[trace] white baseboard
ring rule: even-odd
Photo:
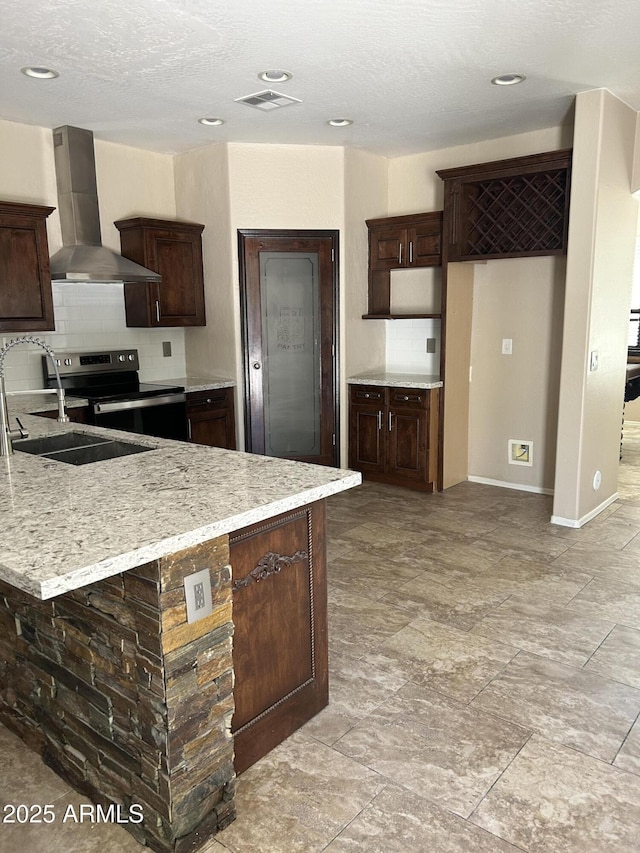
[[[505,488],[533,493],[550,495],[554,494],[553,489],[548,489],[541,487],[508,482],[487,478],[475,476],[468,476],[468,481]]]
[[[578,520],[552,515],[551,519],[551,523],[572,528],[580,528],[599,514],[619,498],[619,494],[616,492],[597,507]]]

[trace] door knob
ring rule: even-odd
[[[261,368],[261,364],[258,362],[254,362],[253,364],[253,368],[257,370]]]

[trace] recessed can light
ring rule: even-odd
[[[258,74],[258,78],[269,83],[280,83],[285,82],[291,79],[293,75],[289,71],[275,70],[266,70]]]
[[[327,122],[330,126],[335,127],[345,127],[353,124],[353,120],[348,119],[344,118],[335,118],[337,119],[332,119]]]
[[[53,79],[58,77],[59,73],[55,70],[39,66],[29,66],[21,68],[21,72],[26,76],[39,79]]]
[[[509,73],[507,74],[503,74],[492,78],[491,83],[500,86],[507,86],[519,84],[526,79],[526,75],[520,74]]]
[[[207,117],[203,117],[198,119],[199,123],[206,126],[219,126],[224,124],[224,120],[219,118]]]

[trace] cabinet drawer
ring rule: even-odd
[[[193,392],[188,393],[186,402],[188,413],[194,413],[200,411],[214,410],[223,407],[229,406],[231,401],[231,388],[223,388],[221,389],[209,390]]]
[[[390,408],[397,408],[425,410],[428,406],[429,390],[425,389],[395,388],[389,388],[389,402]]]
[[[370,404],[373,405],[384,405],[386,397],[386,388],[378,386],[350,385],[350,403],[364,405]]]

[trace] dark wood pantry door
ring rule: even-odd
[[[246,446],[250,452],[326,465],[338,465],[336,375],[338,231],[309,231],[239,230],[239,255],[244,357]]]

